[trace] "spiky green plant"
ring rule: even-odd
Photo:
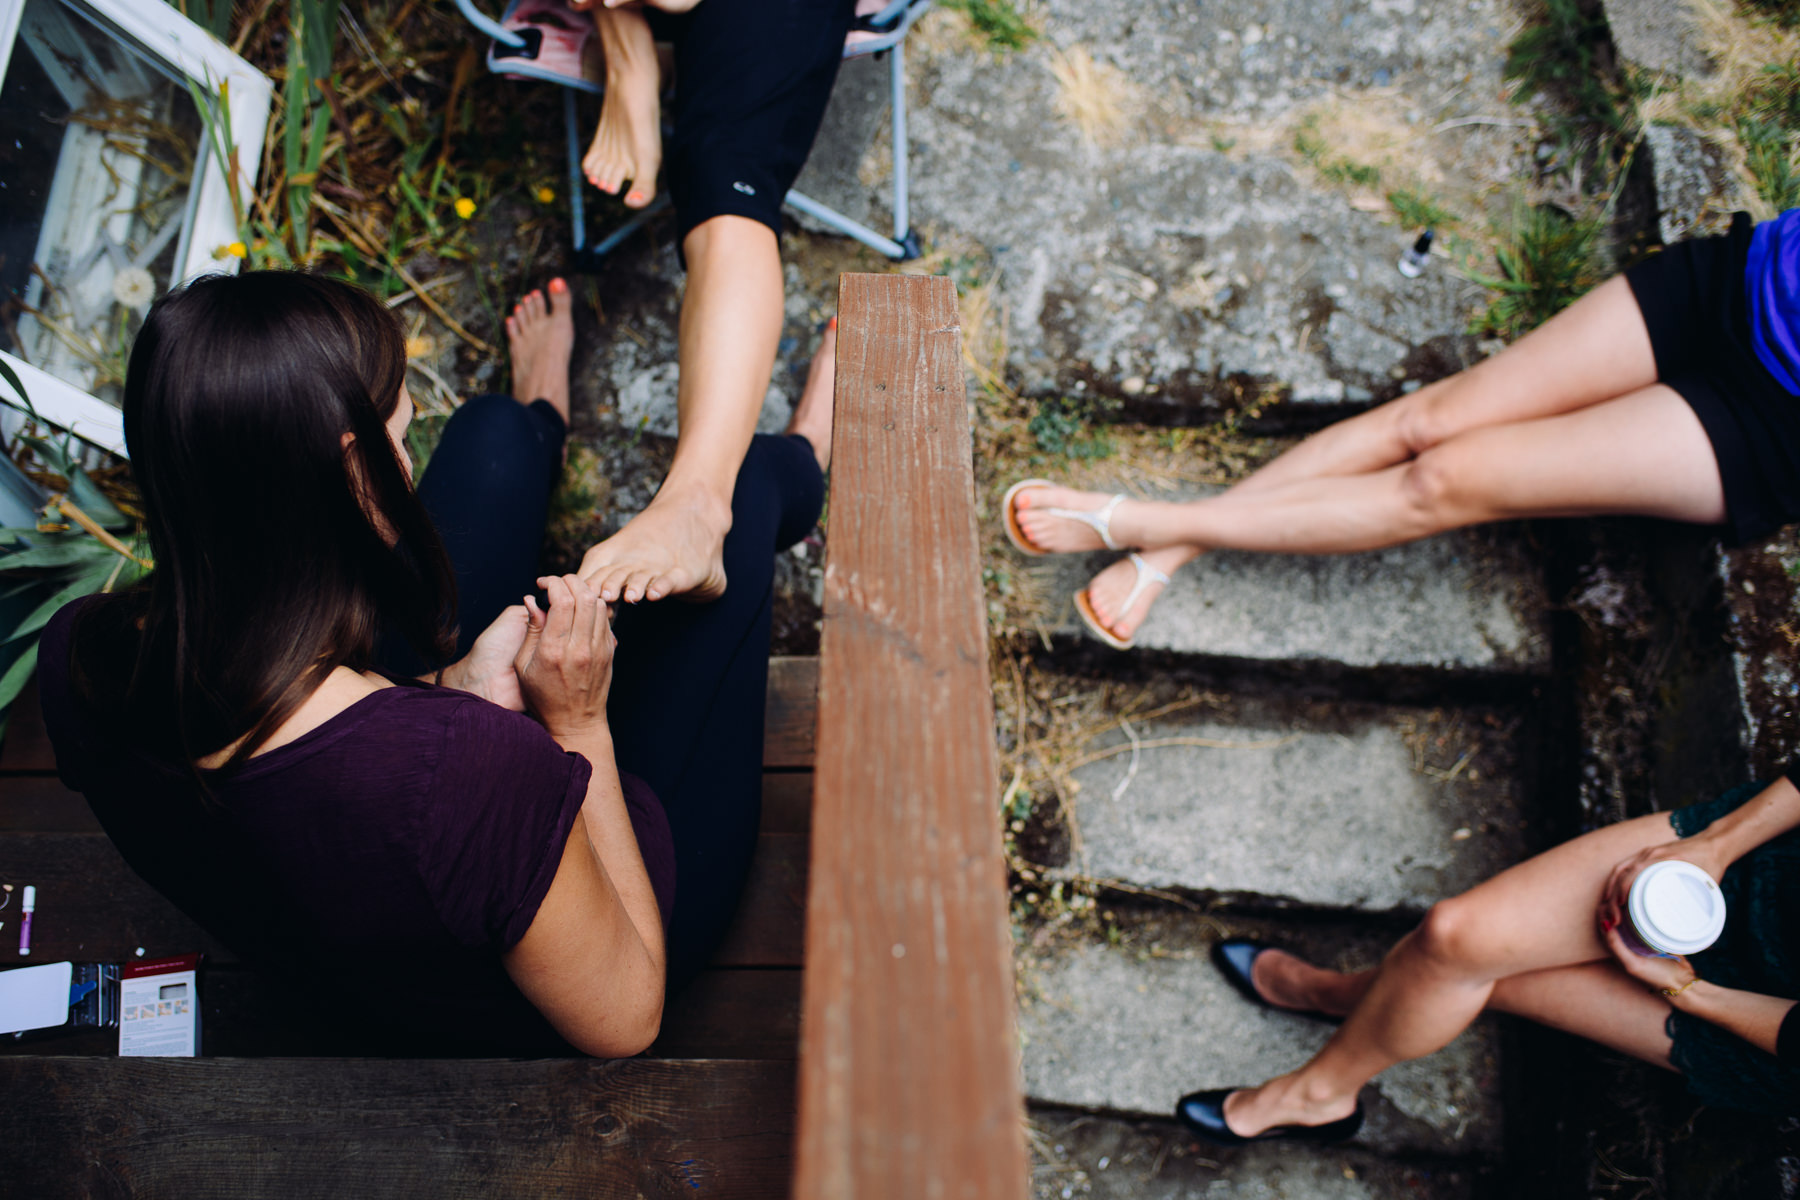
[[[1514,339],[1539,326],[1595,286],[1602,279],[1601,255],[1605,225],[1602,217],[1572,217],[1553,207],[1543,206],[1522,210],[1496,250],[1498,277],[1472,276],[1477,282],[1499,293],[1471,326],[1472,333]]]

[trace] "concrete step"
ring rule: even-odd
[[[1129,1114],[1169,1116],[1178,1097],[1188,1091],[1253,1084],[1299,1066],[1328,1041],[1332,1025],[1258,1007],[1234,991],[1208,959],[1212,921],[1197,916],[1188,922],[1188,940],[1121,945],[1082,941],[1051,945],[1021,972],[1026,991],[1020,1014],[1027,1095],[1035,1102]],[[1386,1071],[1363,1096],[1369,1119],[1355,1144],[1381,1153],[1493,1157],[1500,1151],[1502,1132],[1497,1032],[1480,1021],[1442,1052]],[[1373,965],[1386,941],[1364,937],[1348,965]],[[1285,944],[1296,944],[1279,931],[1268,936]]]
[[[1136,635],[1137,645],[1146,650],[1280,665],[1545,675],[1551,664],[1542,569],[1507,530],[1456,532],[1381,551],[1333,556],[1274,555],[1223,551],[1205,554],[1175,576]],[[1077,636],[1084,632],[1071,598],[1117,554],[1055,556],[1025,568],[1033,584],[1051,598],[1051,632]]]
[[[1096,738],[1089,752],[1120,751],[1075,769],[1072,851],[1063,871],[1150,888],[1364,912],[1420,912],[1438,899],[1459,893],[1524,857],[1532,843],[1517,778],[1521,720],[1501,712],[1239,699],[1132,728],[1140,743],[1135,770],[1123,729]]]
[[[1197,1144],[1173,1122],[1123,1120],[1058,1109],[1037,1108],[1031,1113],[1033,1154],[1032,1196],[1042,1200],[1280,1200],[1473,1200],[1482,1172],[1473,1166],[1413,1165],[1392,1162],[1355,1145],[1320,1147],[1289,1143],[1232,1150]]]

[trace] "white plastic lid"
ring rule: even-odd
[[[1709,947],[1719,936],[1725,924],[1725,903],[1718,885],[1707,873],[1691,863],[1667,859],[1650,866],[1638,875],[1630,890],[1628,901],[1629,916],[1639,937],[1650,949],[1669,954],[1691,954]]]

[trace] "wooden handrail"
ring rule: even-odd
[[[803,1200],[942,1197],[1024,1200],[1027,1176],[990,685],[968,419],[954,286],[943,277],[845,275],[840,289],[833,462],[819,692],[794,1196]]]

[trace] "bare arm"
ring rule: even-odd
[[[646,1050],[659,1029],[664,995],[664,938],[657,904],[625,807],[605,714],[614,645],[604,603],[576,576],[538,581],[551,598],[547,617],[530,604],[529,628],[518,654],[518,677],[526,698],[562,747],[583,754],[592,767],[588,790],[550,888],[524,937],[502,957],[509,975],[563,1037],[585,1053],[622,1057]]]
[[[1703,980],[1697,980],[1677,996],[1670,998],[1671,1005],[1677,1009],[1715,1024],[1771,1054],[1776,1054],[1779,1031],[1795,1001],[1715,985]]]

